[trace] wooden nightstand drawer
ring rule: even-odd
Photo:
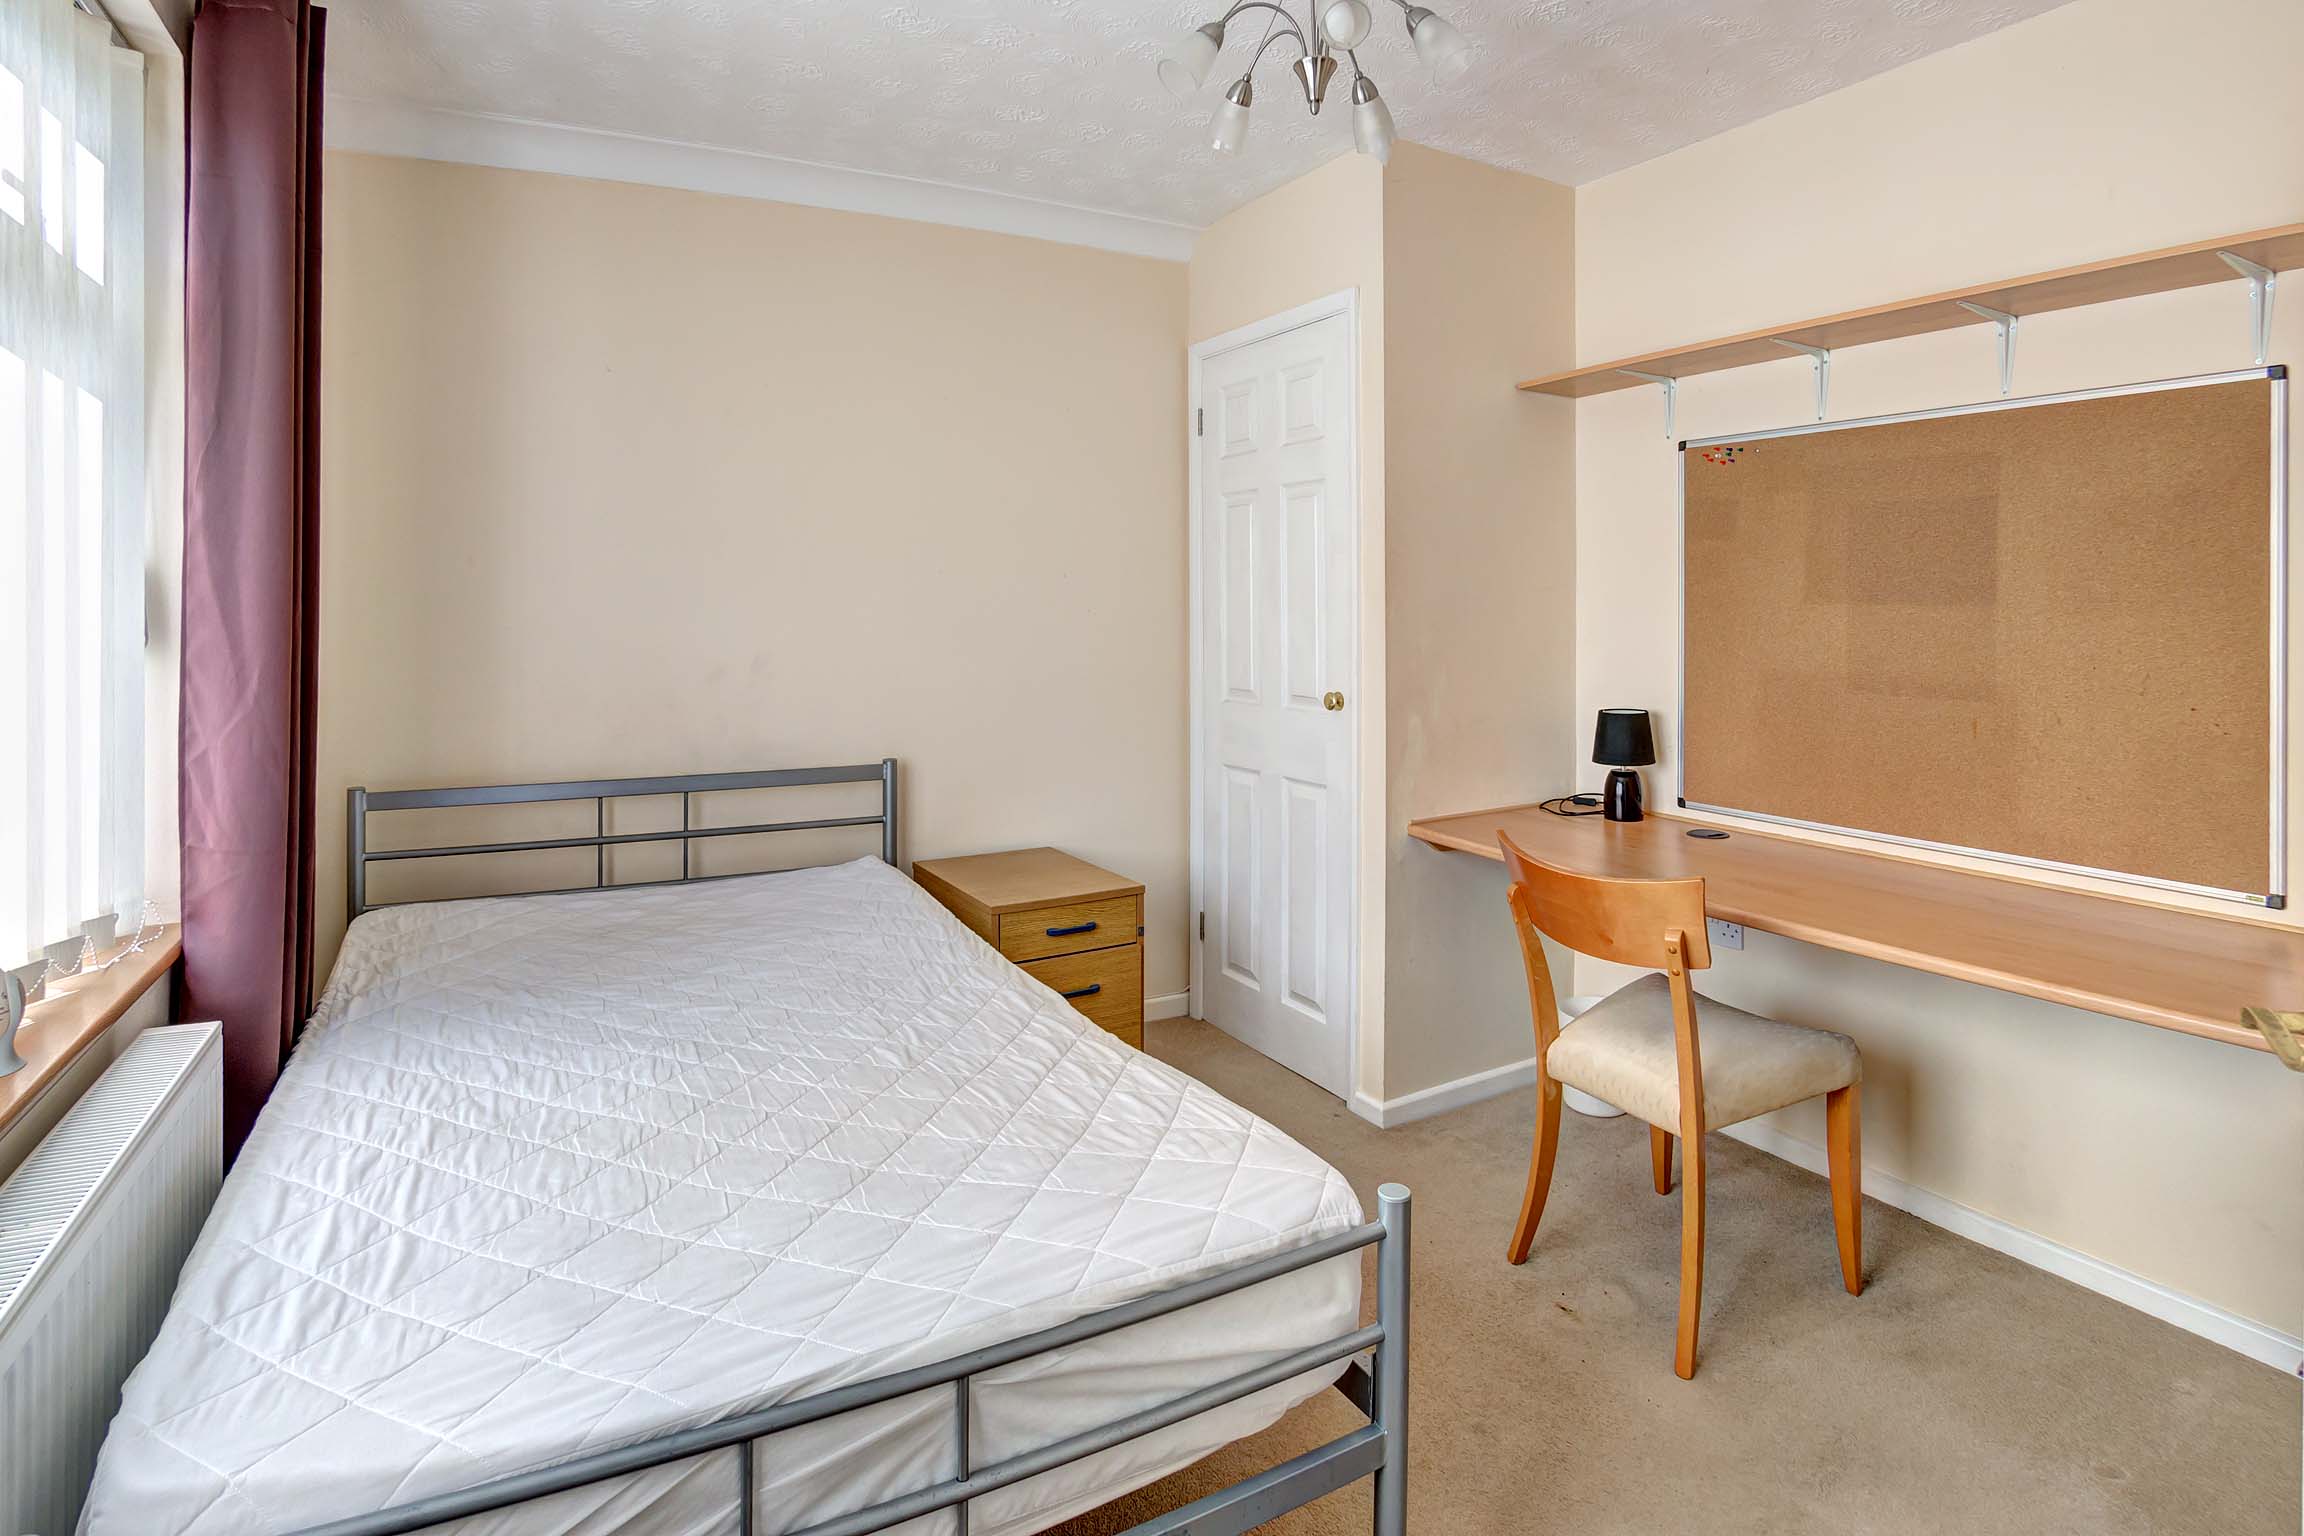
[[[1114,1037],[1140,1050],[1143,1042],[1143,885],[1055,849],[1036,848],[915,862],[912,874],[921,887],[1009,960],[1070,999],[1077,1010]]]
[[[1133,942],[1133,930],[1128,944],[1084,953],[1045,958],[1024,963],[1022,969],[1066,997],[1078,1011],[1099,1026],[1140,1048],[1142,1019],[1142,972],[1141,947]]]
[[[1019,962],[1136,942],[1141,921],[1139,897],[1127,896],[1109,899],[1047,906],[1000,915],[998,946],[1004,955]]]

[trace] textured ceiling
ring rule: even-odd
[[[329,84],[339,96],[621,132],[944,182],[1197,226],[1350,147],[1350,121],[1341,80],[1319,120],[1306,116],[1276,45],[1258,75],[1259,103],[1245,154],[1219,157],[1203,145],[1202,126],[1223,78],[1240,70],[1265,12],[1244,13],[1202,97],[1179,104],[1159,87],[1153,66],[1172,36],[1221,12],[1220,0],[795,0],[333,0]],[[2052,8],[2062,0],[1439,0],[1475,47],[1472,71],[1445,88],[1429,84],[1407,43],[1396,4],[1372,0],[1377,28],[1359,58],[1390,104],[1402,137],[1500,166],[1579,184]]]

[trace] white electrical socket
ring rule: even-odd
[[[1710,944],[1715,948],[1738,950],[1743,949],[1744,931],[1741,924],[1707,917],[1707,925]]]

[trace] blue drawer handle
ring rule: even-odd
[[[1078,989],[1064,992],[1060,995],[1068,1000],[1096,995],[1101,992],[1103,986],[1099,983]]]
[[[1046,930],[1046,937],[1060,937],[1093,932],[1099,927],[1098,921],[1091,921],[1081,924],[1063,927],[1051,927]]]

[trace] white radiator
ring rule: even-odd
[[[183,1263],[216,1196],[221,1176],[221,1030],[206,1024],[151,1028],[136,1038],[0,1189],[0,1536],[71,1536],[122,1382],[155,1338]]]

